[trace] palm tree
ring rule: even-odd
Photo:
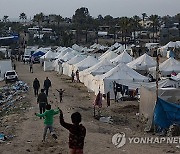
[[[37,22],[38,22],[38,26],[40,27],[42,22],[44,21],[44,15],[41,11],[41,13],[35,15],[33,20]]]
[[[146,13],[142,13],[143,26],[144,26],[144,22],[146,17],[147,17],[147,14]]]
[[[122,42],[126,43],[125,44],[125,49],[127,44],[127,39],[128,31],[130,27],[131,23],[130,25],[130,19],[127,17],[121,17],[120,20],[120,24],[119,24],[121,29],[122,35]]]
[[[20,14],[19,19],[23,21],[25,21],[27,18],[26,14],[24,12]]]
[[[9,19],[8,20],[9,16],[5,15],[4,14],[3,21],[4,22],[6,23]]]
[[[180,14],[179,12],[176,16],[175,14],[175,18],[179,24],[178,26],[179,34],[179,38],[180,36]]]
[[[150,21],[152,21],[153,37],[153,43],[154,41],[155,36],[154,36],[156,32],[156,42],[157,40],[157,34],[159,23],[159,16],[157,15],[151,15],[149,18]]]
[[[33,20],[37,22],[38,22],[39,32],[39,39],[40,37],[40,30],[41,24],[44,20],[44,15],[41,11],[41,13],[35,15]]]
[[[134,41],[136,44],[136,31],[140,30],[141,28],[141,27],[140,23],[139,23],[141,19],[140,18],[140,17],[136,15],[132,17],[130,21],[131,22],[132,30],[134,33]]]

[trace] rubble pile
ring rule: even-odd
[[[17,81],[16,83],[4,86],[0,88],[0,113],[7,110],[9,107],[14,106],[15,106],[15,102],[22,100],[22,99],[26,97],[21,95],[23,94],[21,93],[25,93],[27,92],[29,88],[27,84],[28,83],[26,83],[22,81]]]

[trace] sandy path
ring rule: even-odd
[[[34,73],[29,73],[29,66],[21,63],[17,62],[17,71],[20,79],[26,81],[30,87],[30,90],[27,95],[27,98],[30,102],[32,107],[26,110],[25,114],[20,123],[16,124],[15,127],[16,136],[11,142],[0,144],[0,153],[3,154],[27,154],[25,153],[41,154],[39,153],[47,154],[51,153],[56,154],[64,154],[68,153],[68,131],[63,128],[59,125],[58,116],[59,115],[55,116],[54,127],[56,132],[58,136],[58,142],[53,141],[53,139],[48,134],[47,143],[41,143],[42,138],[43,128],[43,120],[41,120],[34,115],[34,113],[39,111],[36,103],[36,99],[33,94],[32,87],[32,81],[36,76],[39,80],[42,86],[44,79],[48,76],[52,83],[52,87],[50,90],[48,100],[53,102],[52,105],[53,108],[57,107],[57,105],[63,110],[66,122],[70,122],[70,115],[75,111],[81,112],[83,119],[83,124],[87,129],[87,136],[86,136],[84,152],[86,154],[117,154],[122,153],[126,154],[135,153],[141,154],[142,153],[167,153],[171,148],[175,153],[174,147],[167,145],[150,145],[128,144],[123,147],[118,149],[112,144],[111,139],[113,134],[120,132],[126,132],[127,135],[132,136],[143,136],[144,134],[141,129],[136,127],[137,123],[137,120],[134,113],[121,111],[117,111],[115,115],[121,120],[119,121],[126,119],[128,121],[124,123],[120,122],[119,125],[112,124],[114,125],[103,123],[98,121],[93,118],[92,107],[92,102],[94,98],[93,93],[88,93],[86,88],[81,84],[71,83],[69,78],[65,76],[59,76],[54,72],[44,72],[39,64],[34,64]],[[58,94],[55,89],[59,89],[60,88],[66,89],[65,90],[64,100],[62,104],[58,103]],[[107,110],[111,111],[115,109],[119,108],[119,104],[114,104]]]

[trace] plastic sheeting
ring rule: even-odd
[[[163,129],[169,128],[169,126],[173,124],[177,124],[180,125],[180,105],[178,104],[171,103],[163,100],[159,98],[158,99],[158,100],[155,107],[154,114],[154,123],[158,126]]]

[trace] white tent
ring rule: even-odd
[[[137,70],[147,70],[151,67],[156,66],[156,61],[150,56],[145,53],[146,54],[144,54],[138,58],[127,64],[128,67],[129,65],[129,67],[134,69]]]
[[[71,76],[72,70],[74,70],[74,66],[73,65],[80,62],[86,58],[86,56],[84,55],[76,55],[76,56],[65,63],[63,63],[62,67],[63,65],[63,74],[70,76]]]
[[[76,44],[75,43],[72,47],[72,49],[73,49],[77,51],[82,51],[83,47],[79,46]]]
[[[10,59],[6,60],[0,60],[0,81],[4,79],[4,75],[6,71],[12,70],[12,63]]]
[[[53,64],[54,70],[60,73],[61,75],[63,72],[63,68],[62,64],[66,62],[74,57],[76,57],[74,56],[76,55],[71,52],[67,52],[65,55],[60,58],[55,60]]]
[[[59,54],[54,58],[61,59],[66,53],[70,52],[74,51],[72,50],[74,49],[67,47],[69,48],[65,48],[59,52]]]
[[[104,59],[106,59],[110,60],[118,56],[118,54],[117,54],[112,51],[109,52],[103,56],[98,59],[101,61]]]
[[[76,56],[76,55],[71,52],[67,52],[67,53],[59,59],[63,60],[65,62],[71,59]]]
[[[114,52],[120,54],[118,53],[122,53],[125,49],[125,46],[123,45],[121,45],[118,49],[114,50]]]
[[[120,81],[123,82],[123,81],[128,82],[148,82],[148,78],[144,76],[143,76],[132,69],[130,68],[126,65],[122,63],[121,63],[115,67],[108,72],[103,75],[97,75],[94,80],[92,84],[94,84],[94,88],[95,94],[97,94],[99,90],[99,86],[100,87],[100,91],[105,94],[105,93],[110,92],[111,98],[115,97],[114,96],[113,87],[113,81],[120,82]]]
[[[171,41],[165,45],[164,48],[176,48],[180,47],[178,43],[179,42],[173,42]]]
[[[94,75],[103,74],[107,72],[113,68],[115,66],[107,59],[103,59],[103,60],[99,62],[91,67],[82,71],[79,73],[81,83],[82,82],[84,82],[84,78],[85,79],[87,75],[92,73]]]
[[[40,59],[45,61],[48,60],[54,59],[56,57],[56,53],[50,50],[46,53],[46,54],[40,57]]]
[[[112,63],[117,64],[121,63],[125,63],[125,64],[130,62],[134,59],[125,51],[119,55],[115,58],[111,60]]]
[[[80,62],[74,65],[75,66],[75,70],[83,71],[83,70],[88,68],[94,65],[99,62],[97,59],[92,56],[89,56]]]
[[[161,73],[162,76],[166,76],[171,74],[173,71],[177,73],[180,73],[180,62],[174,59],[174,58],[170,58],[168,59],[159,65],[159,69]],[[148,70],[154,75],[152,76],[155,76],[156,68],[157,67],[153,67]]]
[[[50,49],[44,56],[40,57],[41,60],[44,61],[44,71],[50,71],[54,70],[53,64],[54,62],[55,56],[56,58],[56,53],[51,51]]]
[[[101,61],[95,65],[88,69],[86,69],[83,75],[83,80],[84,84],[88,89],[93,91],[94,87],[93,82],[96,75],[102,75],[106,73],[115,67],[109,60],[105,59],[102,61]]]

